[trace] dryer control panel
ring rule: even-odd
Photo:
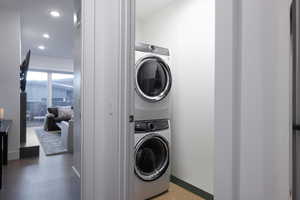
[[[162,120],[154,120],[136,121],[135,124],[135,132],[138,133],[152,132],[157,131],[169,129],[169,120],[165,119],[160,119]]]

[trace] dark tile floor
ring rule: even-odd
[[[4,166],[3,176],[3,187],[0,193],[0,200],[80,200],[80,180],[75,174],[72,169],[72,154],[66,154],[46,157],[41,147],[40,158],[15,161],[9,162],[8,166]]]

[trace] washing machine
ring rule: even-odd
[[[161,194],[168,191],[170,180],[170,158],[171,138],[170,121],[165,119],[161,120],[155,120],[135,121],[135,147],[134,162],[135,160],[134,169],[135,174],[134,177],[134,200],[143,200],[152,198]]]
[[[171,98],[172,76],[170,66],[170,54],[168,49],[152,45],[140,43],[136,45],[136,63],[135,67],[136,71],[135,82],[135,119],[138,120],[161,119],[170,119],[171,115]]]

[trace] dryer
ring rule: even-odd
[[[138,120],[161,119],[170,119],[171,113],[171,99],[172,77],[170,66],[170,54],[168,49],[152,45],[140,43],[136,45],[136,63],[135,67],[136,71],[135,82],[135,119]]]
[[[171,139],[170,120],[149,120],[145,121],[135,121],[135,147],[134,162],[135,160],[134,169],[135,174],[134,179],[134,200],[143,200],[148,199],[168,191],[170,179],[170,157]]]

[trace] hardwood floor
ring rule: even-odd
[[[9,162],[8,166],[4,166],[3,188],[0,192],[0,199],[3,200],[80,200],[80,183],[79,179],[72,170],[72,154],[66,154],[46,157],[41,147],[40,158],[34,159],[29,159]]]
[[[72,154],[66,154],[48,157],[45,157],[42,151],[39,159],[29,159],[18,161],[11,161],[8,165],[4,167],[3,188],[0,192],[0,199],[3,200],[80,200],[80,184],[79,180],[71,168],[72,164]],[[171,183],[169,191],[161,196],[151,199],[153,200],[206,200],[197,196],[181,187]]]
[[[171,182],[169,192],[166,193],[158,197],[151,199],[154,200],[206,200],[188,191],[183,188],[172,183]]]
[[[80,200],[80,181],[71,168],[72,166],[72,154],[65,154],[47,157],[45,155],[41,147],[40,158],[32,159],[28,159],[16,161],[12,161],[8,163],[8,166],[4,166],[3,188],[0,192],[0,200]],[[171,183],[169,191],[161,196],[151,199],[153,200],[206,200],[188,191],[183,188]],[[31,140],[35,141],[33,133]]]

